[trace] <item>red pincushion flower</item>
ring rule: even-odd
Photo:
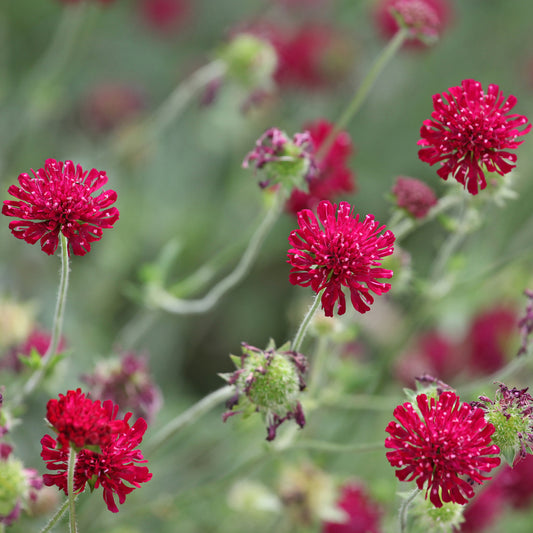
[[[381,529],[380,524],[381,511],[378,505],[370,499],[363,487],[355,483],[351,483],[343,486],[341,497],[337,505],[341,509],[346,512],[346,520],[342,522],[326,522],[323,524],[322,533],[380,533]]]
[[[332,200],[339,194],[352,192],[355,188],[353,172],[347,166],[347,161],[352,153],[353,148],[349,134],[342,130],[336,136],[329,148],[317,162],[318,170],[308,181],[309,193],[299,189],[293,190],[287,204],[287,210],[296,215],[301,209],[314,209],[321,200]],[[310,134],[314,154],[320,150],[333,128],[333,124],[323,119],[304,125],[304,129]]]
[[[58,434],[58,440],[63,448],[68,448],[70,444],[79,449],[90,445],[102,446],[114,439],[116,434],[124,429],[124,422],[116,419],[118,408],[110,401],[105,401],[102,406],[99,401],[94,401],[88,398],[79,388],[75,391],[69,390],[66,395],[60,394],[58,399],[50,399],[47,404],[47,413],[46,417],[48,421]]]
[[[131,428],[128,421],[132,413],[128,413],[122,422],[123,428],[119,435],[114,435],[113,439],[101,448],[100,452],[86,449],[82,449],[77,455],[74,473],[74,491],[78,493],[84,490],[88,482],[93,489],[102,486],[104,499],[110,512],[119,512],[114,497],[117,496],[120,504],[124,503],[126,496],[141,484],[153,478],[147,467],[137,465],[146,462],[140,450],[136,449],[140,444],[147,427],[146,422],[140,417]],[[55,485],[67,495],[67,464],[69,452],[62,448],[57,448],[57,441],[47,434],[41,439],[42,449],[41,456],[47,463],[47,469],[57,472],[53,474],[43,474],[44,485],[49,486]]]
[[[396,197],[396,202],[398,206],[404,209],[415,218],[424,218],[427,214],[431,207],[437,204],[437,197],[431,188],[421,181],[414,178],[403,176],[398,176],[392,192]]]
[[[433,95],[434,110],[431,118],[424,121],[420,131],[421,138],[417,144],[426,147],[419,150],[418,156],[421,160],[430,164],[440,163],[441,167],[436,173],[446,181],[450,175],[466,187],[471,194],[478,194],[478,188],[484,189],[486,185],[484,168],[490,172],[496,172],[502,176],[510,172],[516,165],[517,156],[507,150],[516,149],[523,142],[516,139],[527,134],[532,126],[524,115],[509,113],[518,100],[512,95],[505,100],[503,94],[498,85],[490,84],[485,95],[481,83],[471,79],[462,80],[461,86],[449,88],[449,93]]]
[[[473,482],[481,484],[490,477],[482,476],[480,472],[489,472],[501,463],[499,457],[487,457],[500,452],[499,447],[491,444],[491,436],[494,432],[494,426],[485,420],[483,410],[479,408],[472,408],[468,403],[461,403],[459,397],[451,391],[444,391],[437,400],[422,394],[417,396],[418,412],[409,401],[395,408],[394,416],[399,422],[391,421],[385,431],[392,436],[386,438],[384,447],[395,449],[385,454],[391,465],[400,469],[396,471],[396,477],[401,481],[415,481],[419,489],[426,488],[426,498],[429,491],[431,502],[437,507],[441,507],[443,502],[453,502],[465,505],[474,495]]]
[[[321,301],[326,316],[333,316],[333,307],[338,300],[338,314],[343,315],[346,310],[345,296],[342,289],[344,285],[350,290],[352,304],[358,312],[364,313],[370,309],[368,305],[374,301],[370,291],[378,295],[385,293],[390,289],[390,284],[378,282],[377,278],[392,278],[393,271],[379,268],[381,258],[392,254],[395,235],[389,231],[379,234],[385,227],[378,224],[373,215],[369,215],[361,222],[357,214],[354,219],[352,206],[346,202],[340,202],[337,214],[337,205],[326,200],[319,204],[317,210],[319,223],[313,212],[305,208],[297,214],[299,229],[292,231],[289,237],[289,243],[294,247],[288,250],[288,262],[292,265],[289,280],[293,285],[310,286],[317,293],[324,289]]]
[[[96,198],[91,195],[108,182],[106,172],[96,170],[84,171],[80,165],[75,166],[72,161],[57,161],[53,159],[47,159],[44,167],[35,172],[32,168],[33,178],[26,173],[18,175],[19,186],[11,185],[7,191],[20,201],[6,200],[3,205],[2,214],[20,219],[10,222],[9,227],[14,236],[34,245],[39,239],[43,251],[49,255],[54,254],[58,246],[60,232],[67,238],[70,250],[76,255],[84,255],[92,249],[90,243],[101,239],[103,229],[112,227],[119,217],[119,210],[115,207],[109,207],[117,200],[117,193],[112,190],[103,191]]]

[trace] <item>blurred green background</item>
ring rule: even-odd
[[[284,9],[274,2],[193,0],[186,22],[173,33],[164,34],[146,26],[135,0],[117,0],[109,6],[87,5],[79,21],[73,14],[65,27],[74,29],[71,48],[61,39],[43,64],[43,56],[65,18],[63,4],[54,0],[3,1],[0,12],[0,200],[8,199],[7,190],[20,173],[43,167],[46,158],[70,159],[84,167],[106,170],[110,188],[117,190],[120,220],[85,257],[73,257],[64,334],[71,352],[59,375],[32,398],[23,425],[12,434],[27,464],[43,472],[38,441],[47,429],[42,421],[46,399],[80,385],[79,375],[92,369],[95,362],[125,347],[148,353],[153,374],[166,402],[155,424],[159,427],[202,396],[223,384],[217,373],[231,370],[228,353],[238,353],[241,340],[262,348],[272,336],[280,345],[292,336],[312,291],[288,284],[287,234],[297,226],[294,217],[284,213],[267,239],[250,275],[208,314],[186,317],[143,309],[139,298],[145,265],[155,261],[165,245],[174,241],[181,251],[169,270],[172,283],[181,280],[229,246],[235,251],[225,271],[233,265],[262,215],[263,196],[252,173],[241,168],[242,160],[264,130],[275,125],[293,134],[306,122],[322,117],[335,121],[384,45],[372,21],[370,1],[326,0],[314,8]],[[419,128],[432,110],[431,96],[468,78],[499,84],[505,95],[514,94],[518,100],[515,112],[533,117],[533,3],[526,0],[455,0],[453,19],[438,44],[427,50],[401,50],[379,79],[365,104],[348,127],[355,149],[350,166],[356,175],[357,191],[348,198],[360,213],[372,213],[384,224],[391,215],[390,190],[398,174],[424,179],[440,196],[448,189],[432,168],[417,159]],[[100,495],[80,497],[80,531],[141,532],[151,529],[163,532],[266,531],[291,531],[276,514],[242,514],[227,506],[228,489],[238,477],[259,479],[275,491],[282,468],[310,459],[339,482],[350,477],[366,480],[394,521],[396,481],[383,452],[359,455],[293,451],[271,455],[231,474],[232,470],[263,451],[264,429],[259,421],[221,424],[218,410],[184,431],[150,460],[154,480],[131,494],[117,517],[106,511]],[[241,109],[246,91],[226,82],[211,106],[201,106],[199,94],[153,144],[134,125],[102,134],[91,128],[83,108],[91,89],[105,82],[124,82],[140,92],[144,103],[140,118],[148,117],[182,80],[212,59],[234,29],[247,22],[264,20],[281,25],[326,24],[345,38],[350,53],[343,55],[345,78],[323,89],[279,88],[274,97],[245,114]],[[477,311],[504,300],[522,307],[521,291],[532,284],[533,139],[529,136],[519,150],[513,184],[519,197],[501,209],[493,207],[483,213],[480,230],[468,238],[461,257],[461,283],[445,297],[432,301],[424,323],[461,329]],[[36,303],[38,323],[51,327],[60,261],[10,236],[7,218],[0,236],[0,294]],[[355,410],[325,407],[313,413],[305,430],[311,437],[347,443],[381,442],[392,410]],[[401,384],[393,380],[390,362],[397,356],[399,334],[392,342],[372,336],[372,318],[385,333],[395,328],[388,315],[376,310],[374,317],[347,317],[345,321],[369,323],[362,337],[370,358],[355,369],[342,369],[346,389],[359,393],[383,366],[390,366],[382,393],[401,398]],[[437,223],[430,223],[401,244],[411,255],[414,279],[427,277],[431,261],[447,234]],[[395,295],[394,284],[389,296],[395,315],[410,314],[418,301],[408,290]],[[134,132],[143,150],[123,152],[121,142]],[[511,517],[507,530],[530,531],[524,515]],[[140,316],[149,326],[133,339],[127,325]],[[37,530],[37,520],[23,522],[20,530]]]

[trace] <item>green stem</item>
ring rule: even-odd
[[[71,447],[69,454],[67,474],[67,483],[69,514],[69,529],[70,533],[77,533],[76,517],[75,510],[75,504],[76,496],[74,493],[74,476],[76,461],[76,453],[75,449]]]
[[[222,402],[230,398],[234,393],[234,387],[228,385],[216,390],[200,400],[195,404],[172,420],[167,424],[156,434],[147,447],[147,454],[150,454],[171,438],[181,429],[205,414]]]
[[[325,290],[325,288],[318,292],[312,305],[309,309],[303,320],[300,325],[295,337],[291,345],[291,350],[295,351],[299,351],[305,337],[308,328],[313,318],[320,306],[321,298]]]
[[[418,488],[413,490],[411,494],[403,501],[400,507],[399,514],[400,529],[400,533],[407,533],[407,525],[408,511],[411,504],[421,491]]]
[[[18,406],[38,385],[45,374],[56,353],[61,335],[68,288],[69,273],[68,239],[60,232],[61,273],[61,274],[52,331],[52,335],[50,343],[47,350],[41,360],[41,366],[28,380],[25,385],[20,396],[13,402]]]
[[[49,533],[61,518],[66,511],[69,506],[69,499],[67,498],[52,517],[41,531],[40,533]]]
[[[149,128],[153,135],[157,135],[164,131],[172,121],[174,121],[185,108],[189,101],[198,94],[198,91],[205,87],[209,83],[221,77],[225,74],[226,68],[224,62],[219,60],[215,60],[201,67],[190,75],[191,76],[179,84],[176,88],[160,106],[155,112],[150,122]]]
[[[214,285],[210,291],[202,298],[189,300],[176,298],[162,287],[151,287],[150,302],[154,306],[175,314],[187,315],[205,313],[214,307],[223,296],[240,282],[248,273],[262,247],[263,242],[280,215],[281,209],[283,205],[284,195],[281,188],[273,204],[250,239],[248,246],[234,270],[230,274]]]
[[[359,86],[350,102],[335,124],[317,153],[317,159],[321,159],[328,151],[331,145],[339,132],[345,128],[360,108],[380,74],[388,63],[400,48],[408,36],[408,30],[402,27],[388,43],[374,63],[371,69]]]
[[[465,227],[465,221],[467,209],[467,198],[463,196],[463,200],[460,212],[458,218],[459,222],[455,230],[448,238],[440,249],[438,254],[432,267],[431,279],[434,286],[440,282],[444,278],[445,269],[451,257],[463,242],[468,232]]]

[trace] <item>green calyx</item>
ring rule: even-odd
[[[273,46],[267,41],[247,33],[239,34],[220,51],[219,56],[226,64],[228,77],[249,88],[269,86],[272,82],[272,78],[277,66],[277,54]]]
[[[26,495],[27,489],[26,477],[24,473],[23,464],[18,460],[10,459],[0,461],[0,515],[8,515],[14,508],[18,500],[22,498]]]

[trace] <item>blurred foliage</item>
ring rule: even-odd
[[[57,0],[19,0],[2,2],[0,16],[0,200],[8,199],[7,189],[20,173],[43,167],[45,158],[67,159],[108,172],[110,188],[117,190],[120,220],[84,258],[73,257],[64,333],[71,353],[59,374],[31,399],[23,424],[13,430],[18,453],[30,468],[45,469],[39,457],[46,399],[80,385],[80,375],[91,370],[96,361],[125,346],[149,354],[153,373],[166,402],[157,420],[158,428],[203,395],[223,384],[217,373],[232,369],[228,353],[237,352],[242,341],[265,347],[270,337],[280,344],[291,337],[311,297],[311,292],[288,285],[287,236],[296,224],[293,216],[284,214],[268,237],[252,272],[207,315],[183,317],[143,308],[137,297],[147,268],[171,240],[180,248],[167,273],[170,283],[178,283],[222,252],[227,271],[237,261],[262,212],[263,198],[252,173],[241,168],[242,159],[266,127],[278,126],[293,134],[306,122],[322,117],[335,121],[384,44],[372,24],[369,1],[329,0],[314,9],[283,10],[275,1],[194,0],[188,21],[174,34],[160,34],[144,24],[135,0],[119,0],[108,6],[89,4],[69,15]],[[392,211],[388,196],[397,174],[424,179],[440,196],[448,189],[433,169],[417,158],[418,129],[431,112],[431,96],[470,78],[499,84],[504,93],[518,97],[516,112],[533,118],[533,3],[526,0],[455,0],[452,25],[432,49],[401,51],[381,76],[367,101],[348,129],[357,150],[350,164],[357,177],[357,192],[348,198],[360,213],[372,213],[385,224]],[[79,497],[80,531],[139,532],[292,531],[285,517],[265,512],[250,516],[232,509],[225,500],[231,485],[240,478],[260,480],[275,492],[285,465],[312,462],[340,483],[350,478],[365,479],[373,496],[394,516],[397,505],[395,476],[382,451],[356,455],[305,450],[269,451],[264,443],[264,429],[257,420],[221,422],[218,410],[185,429],[149,461],[154,480],[128,496],[117,517],[107,512],[99,494]],[[393,396],[388,405],[402,401],[400,384],[392,379],[393,361],[420,329],[435,325],[457,337],[478,311],[506,301],[521,309],[523,288],[532,285],[533,140],[530,134],[518,152],[518,165],[513,177],[518,199],[482,212],[479,230],[469,235],[456,262],[460,281],[450,293],[422,303],[414,293],[390,294],[390,307],[377,305],[366,317],[345,316],[344,323],[360,322],[366,357],[352,362],[331,361],[329,371],[345,394],[376,393]],[[246,95],[241,88],[225,83],[211,105],[201,105],[201,94],[195,94],[187,108],[155,141],[139,126],[191,72],[212,60],[233,29],[246,22],[266,19],[281,25],[318,21],[350,36],[349,75],[327,89],[286,88],[245,114],[241,109]],[[49,328],[53,316],[59,261],[10,236],[5,219],[1,234],[0,293],[20,300],[37,302],[37,322]],[[355,409],[337,400],[311,411],[305,437],[341,443],[382,443],[392,412],[380,402]],[[106,82],[123,82],[141,92],[145,103],[139,121],[105,133],[92,130],[82,110],[91,89]],[[435,254],[448,235],[436,220],[411,235],[401,245],[412,257],[413,279],[426,279]],[[506,528],[516,533],[530,530],[530,518],[506,514]],[[12,530],[34,531],[37,519],[23,519]],[[48,57],[46,53],[60,24],[73,35],[63,33]],[[141,150],[124,151],[124,141],[134,138]]]

